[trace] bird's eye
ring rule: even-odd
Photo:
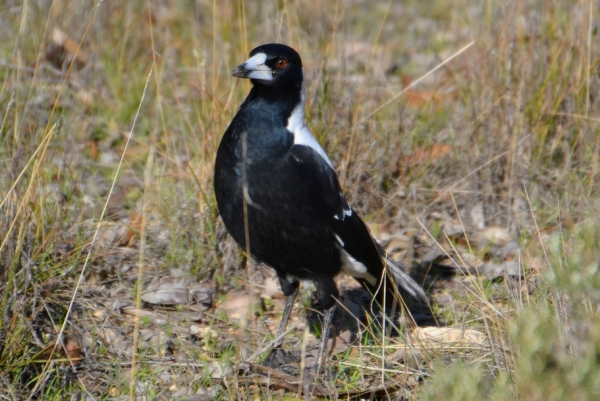
[[[282,69],[286,67],[288,62],[287,63],[287,59],[283,58],[279,58],[276,63],[276,67],[279,69]]]

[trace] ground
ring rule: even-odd
[[[307,81],[307,124],[332,160],[349,201],[390,255],[424,286],[431,299],[430,310],[386,320],[371,306],[369,295],[348,278],[338,277],[341,296],[330,355],[311,392],[317,399],[584,400],[600,398],[599,233],[600,197],[600,8],[593,0],[501,2],[487,1],[321,2],[314,0],[287,2],[68,2],[61,0],[32,2],[8,1],[0,12],[0,164],[0,284],[0,393],[3,399],[301,399],[307,369],[313,365],[320,331],[310,283],[302,286],[281,352],[268,364],[264,361],[280,320],[284,300],[271,269],[248,260],[227,235],[217,212],[212,189],[213,162],[219,140],[250,87],[228,74],[257,45],[275,41],[290,44],[302,54]]]

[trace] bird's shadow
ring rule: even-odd
[[[402,334],[407,327],[445,326],[445,322],[441,317],[434,314],[431,300],[429,304],[413,303],[396,308],[396,310],[384,309],[373,301],[372,295],[362,288],[342,288],[339,302],[333,322],[334,331],[333,335],[349,331],[352,339],[358,338],[368,333],[380,338],[384,329],[388,337],[397,337]],[[323,314],[319,309],[318,302],[308,312],[306,317],[313,334],[319,335],[321,331],[321,319]]]
[[[333,319],[329,347],[329,354],[338,353],[345,348],[337,345],[341,341],[349,347],[360,343],[365,344],[371,342],[378,343],[384,334],[390,338],[399,338],[406,334],[407,327],[445,326],[444,320],[434,314],[432,310],[432,304],[410,304],[410,315],[405,311],[392,313],[388,310],[384,312],[382,308],[373,302],[373,297],[362,287],[356,288],[341,288],[337,309]],[[267,366],[278,369],[286,374],[295,376],[299,375],[299,365],[302,357],[300,348],[289,349],[285,347],[272,350],[262,363]],[[323,311],[314,295],[311,306],[305,309],[305,316],[310,332],[320,340],[312,342],[305,351],[305,357],[315,356],[317,344],[321,339]],[[310,362],[306,366],[307,370],[312,366]]]

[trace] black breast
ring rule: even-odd
[[[244,188],[242,160],[231,155],[237,151],[228,147],[224,138],[218,153],[215,180],[215,191],[220,213],[229,232],[239,245],[245,249],[246,245],[244,223],[248,224],[250,252],[254,258],[271,266],[276,270],[303,279],[318,280],[319,275],[331,277],[340,272],[340,255],[331,229],[323,223],[332,217],[335,212],[322,197],[338,182],[328,182],[330,175],[317,170],[329,168],[312,149],[301,146],[289,146],[287,152],[278,157],[258,163],[251,159],[245,170],[248,197],[247,216],[244,216],[243,205]]]

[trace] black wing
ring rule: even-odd
[[[292,147],[291,155],[297,160],[298,165],[313,170],[315,180],[312,181],[318,185],[326,212],[324,218],[335,237],[341,252],[346,252],[350,257],[364,266],[367,274],[352,274],[357,280],[373,294],[377,294],[382,303],[384,299],[388,303],[392,302],[394,290],[389,286],[387,295],[383,297],[383,292],[379,287],[384,274],[384,266],[386,266],[389,273],[394,279],[395,285],[399,291],[418,301],[427,303],[427,298],[422,288],[388,257],[382,247],[374,240],[364,222],[348,204],[342,193],[336,173],[326,161],[310,147],[297,145]]]

